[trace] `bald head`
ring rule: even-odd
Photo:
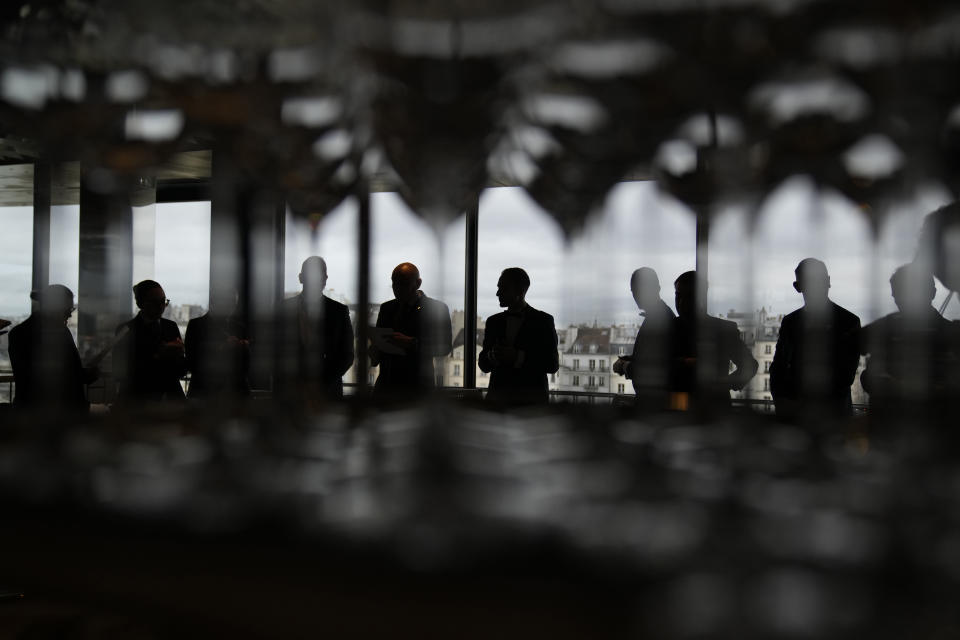
[[[417,267],[411,263],[405,262],[396,266],[391,275],[392,287],[395,298],[403,304],[407,304],[413,301],[422,283],[419,271]]]
[[[323,258],[316,256],[309,256],[302,264],[299,276],[299,280],[303,285],[304,293],[308,295],[318,295],[323,293],[327,280],[327,266]]]
[[[817,307],[826,304],[828,297],[828,291],[830,287],[830,279],[825,263],[815,258],[806,258],[799,263],[795,270],[796,279],[793,285],[796,291],[803,295],[805,304]]]

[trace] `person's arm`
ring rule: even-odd
[[[491,350],[495,343],[493,336],[497,321],[493,317],[488,318],[481,351],[478,357],[478,365],[481,370],[486,373],[490,373],[494,368],[495,364],[490,354]],[[464,340],[466,341],[467,337],[465,333]]]
[[[860,339],[861,327],[859,318],[854,316],[852,320],[851,325],[844,336],[842,342],[844,351],[843,356],[843,379],[847,386],[853,385],[860,359]]]
[[[559,367],[558,340],[553,317],[545,313],[542,331],[538,333],[539,346],[535,354],[526,353],[524,362],[529,362],[531,367],[538,371],[549,374],[558,372]]]
[[[757,372],[759,367],[757,360],[753,357],[749,350],[741,339],[734,325],[729,338],[731,346],[731,351],[730,360],[736,367],[735,371],[728,375],[728,382],[731,389],[736,390],[741,390]]]
[[[353,365],[355,357],[354,346],[354,337],[353,328],[349,316],[349,311],[344,307],[341,316],[341,341],[337,374],[342,377],[350,368]]]
[[[380,351],[372,342],[368,347],[368,356],[370,360],[370,365],[373,367],[380,365],[382,359]],[[381,305],[378,311],[378,315],[375,323],[375,327],[380,328],[384,327],[383,320],[383,309],[385,305]],[[361,320],[368,323],[368,315]]]
[[[784,320],[781,326],[774,352],[774,357],[769,370],[771,395],[775,402],[779,397],[783,397],[787,387],[786,379],[789,374],[790,362],[793,356],[793,339],[789,321]]]
[[[197,369],[197,364],[199,356],[198,352],[201,347],[197,343],[199,339],[198,335],[198,323],[194,320],[190,320],[187,326],[184,343],[186,366],[190,372],[195,373]]]

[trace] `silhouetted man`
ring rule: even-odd
[[[903,403],[919,403],[917,407],[934,398],[942,398],[957,390],[957,331],[954,324],[943,318],[931,304],[936,292],[932,274],[919,265],[909,264],[897,269],[890,279],[891,291],[898,310],[863,328],[862,352],[870,354],[866,368],[861,375],[862,386],[870,395],[871,405],[895,405]]]
[[[11,330],[9,337],[9,352],[16,385],[14,405],[19,408],[47,410],[59,412],[86,412],[89,407],[85,386],[100,376],[96,368],[84,368],[72,335],[66,324],[74,309],[72,291],[63,285],[53,284],[31,294],[31,298],[37,302],[36,308],[26,320]]]
[[[671,337],[676,316],[670,308],[660,297],[660,284],[656,271],[647,267],[642,267],[633,272],[630,285],[634,300],[644,319],[636,337],[632,355],[618,359],[613,365],[613,371],[631,379],[637,399],[637,408],[653,411],[663,410],[668,407]]]
[[[342,377],[354,363],[354,334],[347,306],[323,294],[328,278],[327,264],[320,256],[310,256],[302,263],[299,280],[303,286],[301,293],[284,301],[283,314],[285,325],[285,336],[282,366],[285,373],[282,385],[298,387],[310,398],[317,394],[330,398],[343,398]]]
[[[689,271],[680,275],[675,282],[675,303],[678,314],[674,327],[672,357],[672,390],[687,393],[695,405],[701,408],[728,408],[730,404],[730,390],[741,390],[757,372],[758,364],[740,337],[736,323],[707,315],[705,295],[698,301],[697,272]],[[736,369],[730,373],[731,362]]]
[[[487,319],[482,350],[478,358],[480,370],[491,374],[486,399],[497,406],[509,407],[548,402],[548,387],[547,374],[555,373],[559,369],[558,340],[553,317],[530,306],[524,299],[530,285],[529,275],[522,268],[508,268],[503,271],[497,283],[498,304],[506,310]]]
[[[208,313],[188,321],[185,337],[185,356],[191,376],[187,397],[195,399],[226,395],[245,396],[250,395],[249,374],[249,342],[245,325],[235,314],[237,299],[236,291],[219,294],[214,290],[211,296]],[[226,295],[221,299],[213,296]]]
[[[117,334],[126,333],[113,349],[113,369],[118,387],[118,400],[122,402],[144,402],[181,401],[185,398],[180,380],[187,370],[184,348],[179,329],[175,322],[161,317],[169,302],[161,285],[154,280],[144,280],[133,287],[135,301],[139,311],[135,317],[117,328]]]
[[[370,350],[371,363],[375,366],[379,364],[380,370],[375,386],[375,394],[379,397],[395,397],[435,386],[433,358],[447,355],[451,352],[452,330],[449,309],[444,303],[426,296],[419,288],[422,283],[417,267],[410,263],[402,263],[393,270],[391,278],[395,298],[381,304],[375,327],[392,329],[385,339],[391,353],[374,345]]]
[[[825,414],[837,416],[850,415],[852,410],[850,387],[853,382],[859,361],[859,341],[860,321],[858,317],[830,300],[828,294],[831,284],[826,265],[818,259],[808,258],[800,262],[795,271],[794,289],[803,296],[804,306],[790,313],[783,318],[772,364],[770,368],[770,388],[778,417],[792,421],[803,416],[815,419]]]

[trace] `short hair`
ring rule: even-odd
[[[908,263],[897,268],[893,273],[890,279],[890,283],[892,287],[898,287],[902,284],[912,287],[926,287],[932,299],[935,294],[935,284],[933,275],[930,270],[916,263]]]
[[[696,271],[688,271],[683,273],[675,280],[674,285],[678,288],[682,286],[685,287],[691,287],[696,288],[698,280],[698,275]]]
[[[795,272],[795,276],[799,282],[801,277],[807,277],[821,275],[829,277],[828,271],[824,262],[815,258],[805,258],[798,263]]]
[[[136,303],[139,303],[147,292],[156,288],[163,288],[158,282],[148,279],[140,282],[133,286],[133,291]]]
[[[631,276],[631,285],[638,280],[644,285],[653,285],[659,292],[660,286],[659,279],[656,271],[648,267],[640,267],[633,272]]]
[[[66,286],[59,284],[51,284],[41,289],[35,290],[30,293],[30,298],[39,303],[41,307],[63,303],[68,304],[72,306],[74,298],[73,292]]]
[[[530,288],[530,278],[524,269],[517,267],[511,267],[503,270],[501,274],[501,278],[505,278],[521,286],[524,292]]]

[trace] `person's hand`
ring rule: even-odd
[[[399,347],[405,351],[409,352],[413,350],[415,346],[416,339],[399,332],[395,332],[386,339],[391,343]]]
[[[175,359],[184,355],[184,342],[179,338],[172,341],[161,343],[159,354],[161,358],[168,359]]]

